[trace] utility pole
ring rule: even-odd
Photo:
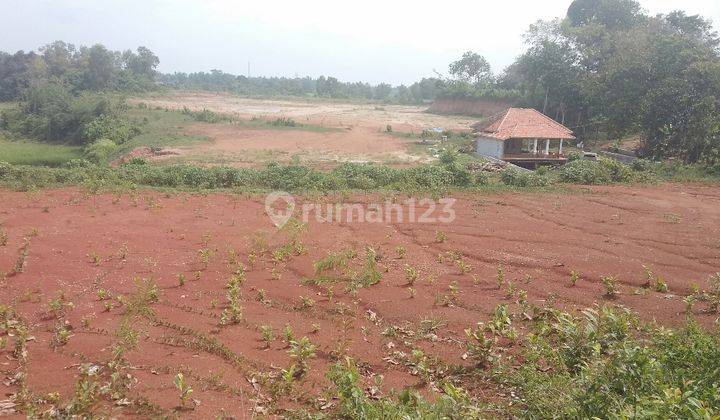
[[[247,77],[250,78],[250,61],[248,61],[247,73]]]

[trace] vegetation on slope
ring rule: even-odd
[[[575,161],[560,169],[529,172],[506,169],[498,175],[490,175],[483,171],[483,162],[446,150],[438,163],[399,169],[381,165],[345,163],[330,171],[321,171],[304,166],[271,164],[262,169],[218,167],[204,168],[187,165],[151,165],[138,158],[116,168],[94,164],[84,159],[74,160],[58,168],[22,166],[0,162],[0,184],[18,189],[31,189],[57,186],[82,185],[94,188],[123,188],[148,187],[197,190],[230,189],[263,191],[280,190],[292,192],[381,191],[414,192],[421,191],[441,193],[455,190],[540,189],[560,186],[564,183],[581,184],[596,184],[648,182],[667,180],[692,181],[699,180],[718,181],[720,170],[696,165],[668,164],[654,164],[638,165],[633,168],[623,166],[613,161],[603,159],[597,162]]]

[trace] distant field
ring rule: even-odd
[[[121,117],[140,130],[140,134],[120,145],[108,158],[112,162],[139,148],[148,147],[155,150],[147,157],[148,151],[139,151],[147,160],[162,164],[181,163],[205,166],[262,167],[272,162],[298,163],[317,168],[331,168],[343,162],[366,162],[404,167],[431,161],[437,153],[436,147],[421,143],[420,134],[426,129],[440,128],[458,133],[468,131],[473,120],[464,117],[444,116],[427,113],[424,107],[292,100],[264,100],[206,93],[175,93],[129,99],[131,106]],[[18,164],[58,166],[69,160],[83,157],[82,148],[36,142],[27,140],[15,141],[0,133],[0,160]],[[0,109],[14,107],[16,103],[0,103]],[[210,117],[204,119],[206,109]]]
[[[274,161],[283,163],[296,162],[315,167],[327,167],[343,162],[369,162],[404,166],[428,161],[432,158],[427,147],[418,147],[420,133],[427,129],[438,128],[466,133],[475,120],[463,117],[435,115],[425,112],[425,107],[293,100],[271,100],[251,99],[222,94],[173,92],[169,94],[131,99],[130,103],[147,105],[149,109],[133,109],[139,115],[149,112],[168,122],[160,123],[151,120],[151,125],[158,125],[158,129],[152,129],[132,141],[128,146],[151,145],[173,148],[175,153],[159,157],[159,161],[211,165],[221,164],[238,167],[261,166]],[[211,124],[188,120],[188,116],[179,112],[169,113],[162,109],[181,110],[186,109],[198,112],[205,110],[231,116],[236,120],[232,123]],[[299,125],[292,127],[272,124],[279,119],[290,119]],[[203,139],[208,141],[187,141]]]

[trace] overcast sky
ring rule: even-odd
[[[489,60],[495,72],[499,72],[523,51],[522,34],[535,20],[564,16],[571,0],[508,0],[480,1],[438,0],[434,1],[374,0],[351,2],[336,0],[104,0],[0,0],[0,51],[33,50],[56,39],[80,45],[102,43],[112,49],[128,49],[143,45],[154,51],[161,58],[160,70],[164,72],[221,70],[237,74],[247,74],[249,61],[251,75],[280,76],[331,75],[345,81],[410,83],[433,74],[433,69],[445,73],[448,64],[467,50],[479,52]],[[641,0],[642,6],[652,14],[680,9],[710,18],[720,27],[720,0]]]

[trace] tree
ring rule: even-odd
[[[461,59],[450,64],[448,73],[456,79],[464,82],[476,84],[474,85],[486,84],[492,81],[493,77],[490,65],[484,57],[471,51],[468,51],[463,54]]]
[[[331,97],[335,98],[342,97],[342,90],[341,85],[337,79],[333,77],[328,77],[320,76],[317,81],[316,88],[316,92],[318,96],[323,97]]]
[[[409,88],[405,85],[401,85],[396,88],[395,99],[397,101],[401,103],[408,103],[412,102],[412,95]]]
[[[125,68],[131,71],[135,76],[142,76],[152,80],[156,72],[155,70],[159,64],[159,58],[150,50],[142,46],[137,48],[137,54],[129,50],[123,53],[123,60],[125,64]]]
[[[540,21],[532,25],[525,35],[525,41],[529,44],[529,48],[505,73],[503,81],[524,92],[528,101],[544,113],[549,113],[564,122],[569,108],[574,111],[575,115],[584,108],[581,98],[580,85],[582,70],[578,65],[579,57],[570,40],[562,32],[560,21],[556,20],[546,22]]]
[[[392,86],[386,83],[381,83],[375,87],[374,91],[373,98],[377,100],[385,100],[389,99],[389,98],[392,93]]]
[[[118,70],[114,54],[102,45],[97,44],[89,48],[82,48],[80,52],[80,57],[82,73],[82,88],[88,90],[99,91],[114,88],[113,82]]]
[[[46,67],[47,76],[59,79],[74,77],[73,73],[77,72],[77,64],[76,49],[74,45],[66,43],[62,41],[57,41],[39,48],[39,50]]]
[[[682,12],[653,16],[643,14],[637,2],[630,0],[575,0],[570,7],[564,20],[542,21],[532,25],[526,36],[527,50],[505,72],[500,82],[502,87],[521,91],[526,102],[564,123],[569,117],[581,137],[616,138],[631,134],[641,134],[643,141],[641,154],[657,158],[674,156],[689,162],[716,162],[720,153],[720,116],[720,73],[719,38],[709,22],[698,16],[688,16]]]
[[[599,25],[608,31],[612,31],[622,29],[628,29],[635,25],[641,17],[641,8],[638,2],[634,0],[575,0],[570,5],[567,12],[567,19],[570,24],[575,27],[594,25]]]
[[[7,101],[17,99],[20,95],[29,85],[33,66],[38,58],[34,52],[26,53],[21,50],[12,55],[6,53],[0,52],[0,101]]]
[[[712,22],[703,18],[698,15],[688,16],[682,11],[673,11],[663,19],[667,29],[678,35],[689,38],[694,40],[708,49],[717,51],[717,49],[720,44],[720,39],[717,32],[713,29]]]
[[[419,103],[428,100],[434,100],[437,96],[442,86],[443,82],[441,79],[435,78],[423,78],[422,80],[411,85],[409,89],[410,89],[414,102]]]
[[[639,104],[643,139],[642,153],[650,157],[659,158],[670,156],[678,156],[691,163],[701,161],[714,165],[720,163],[720,62],[705,61],[696,63],[674,76],[669,77],[650,89]]]

